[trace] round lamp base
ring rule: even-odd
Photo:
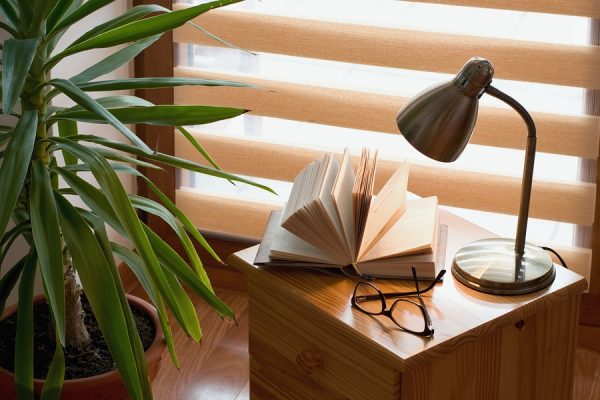
[[[485,239],[471,243],[459,250],[455,256],[452,267],[452,272],[455,278],[465,285],[475,290],[487,293],[506,295],[517,295],[532,292],[546,287],[554,280],[555,274],[554,266],[550,255],[538,246],[526,243],[524,255],[520,258],[514,253],[515,241],[511,239]]]

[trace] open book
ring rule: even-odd
[[[419,277],[432,279],[442,266],[445,258],[445,229],[440,229],[438,220],[437,197],[432,197],[407,201],[408,164],[402,164],[390,178],[377,195],[373,195],[377,158],[377,153],[372,153],[364,149],[355,173],[348,150],[340,161],[330,153],[308,165],[295,179],[289,199],[284,209],[272,213],[256,260],[257,264],[339,268],[349,266],[359,275],[391,277],[411,277],[410,266],[416,265]]]

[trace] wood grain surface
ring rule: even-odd
[[[251,391],[253,398],[264,399],[314,398],[377,399],[445,399],[569,399],[573,389],[572,382],[580,294],[588,286],[582,277],[567,270],[558,269],[555,281],[547,288],[531,294],[510,297],[490,295],[473,291],[456,282],[450,274],[425,299],[436,330],[435,337],[426,339],[402,332],[387,320],[362,314],[351,308],[350,299],[355,282],[349,279],[334,278],[316,272],[257,267],[251,264],[257,249],[253,247],[230,256],[229,262],[249,276],[250,318]],[[440,218],[449,225],[448,255],[452,255],[465,243],[491,234],[444,211]],[[406,281],[380,281],[376,282],[384,291],[411,290],[412,284]]]

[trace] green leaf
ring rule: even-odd
[[[124,125],[107,110],[96,101],[69,81],[62,79],[52,79],[50,83],[78,104],[84,107],[93,115],[100,118],[101,121],[109,123],[118,130],[134,144],[145,153],[151,153],[150,148],[129,129]]]
[[[23,257],[8,270],[0,280],[0,318],[4,313],[7,299],[12,290],[16,284],[18,280],[21,275],[23,268],[25,264],[26,257]]]
[[[136,358],[132,349],[135,345],[125,333],[129,331],[125,312],[119,299],[123,287],[115,284],[108,262],[97,240],[83,219],[69,202],[62,196],[55,192],[56,205],[61,217],[60,221],[64,238],[86,294],[104,337],[130,396],[135,399],[143,399],[142,392],[142,386],[149,386],[148,376],[139,376]]]
[[[179,237],[186,253],[196,272],[206,287],[207,287],[214,293],[212,286],[196,250],[186,233],[186,230],[204,247],[217,261],[221,262],[218,256],[204,239],[198,230],[186,216],[175,205],[152,181],[139,172],[138,176],[145,180],[149,187],[165,206],[169,213],[180,220],[185,229],[181,233],[179,230],[179,223],[175,226],[170,224]]]
[[[64,380],[65,368],[65,359],[63,349],[60,343],[56,340],[55,352],[46,377],[44,383],[41,395],[40,400],[60,400],[61,392]]]
[[[44,35],[46,32],[46,19],[57,4],[63,0],[20,0],[21,3],[26,4],[30,8],[31,20],[29,30],[29,34],[40,35]],[[21,19],[27,18],[25,13],[21,12]]]
[[[27,75],[33,61],[37,47],[38,42],[38,38],[28,39],[16,39],[12,38],[4,41],[4,47],[2,55],[2,67],[3,71],[2,78],[2,106],[4,114],[8,115],[13,109],[24,87]]]
[[[164,206],[152,200],[140,196],[130,195],[133,206],[157,216],[165,221],[173,230],[177,235],[181,243],[188,258],[199,275],[202,275],[203,267],[199,257],[184,227],[180,224],[172,213]],[[205,274],[207,285],[212,292],[212,287],[206,275]]]
[[[0,28],[10,34],[11,36],[16,37],[18,36],[18,32],[12,28],[12,27],[5,23],[0,21]]]
[[[214,159],[210,155],[200,144],[189,131],[180,126],[176,127],[192,145],[216,170],[221,170],[221,169]]]
[[[154,104],[144,99],[135,96],[118,95],[114,96],[109,96],[95,99],[100,105],[107,109],[111,109],[123,107],[144,107],[153,106]],[[69,112],[86,111],[82,106],[77,105],[70,108],[63,110],[59,113],[57,115],[64,112]]]
[[[189,20],[188,24],[189,24],[196,29],[200,31],[211,38],[227,47],[237,50],[250,55],[255,56],[256,54],[254,53],[239,47],[230,42],[223,39],[207,30],[201,26]]]
[[[73,84],[81,84],[92,80],[109,73],[133,60],[136,56],[153,43],[160,38],[160,35],[156,35],[139,41],[128,46],[123,49],[118,51],[102,60],[78,74],[69,79]]]
[[[0,243],[0,264],[1,266],[12,245],[18,237],[26,232],[30,231],[30,226],[29,221],[24,221],[17,224],[10,230],[4,234]]]
[[[47,36],[51,38],[54,35],[76,22],[80,20],[101,8],[113,2],[115,0],[88,0],[82,4],[71,13],[67,14],[61,19],[59,21],[48,34]]]
[[[248,111],[232,108],[223,107],[201,106],[159,105],[159,106],[124,108],[112,109],[108,111],[116,120],[126,124],[142,124],[175,126],[182,125],[199,125],[227,119],[241,115]],[[100,115],[89,111],[65,111],[57,114],[50,120],[67,119],[84,122],[103,123],[108,122],[104,115]]]
[[[143,225],[149,240],[159,257],[161,264],[197,293],[220,314],[235,319],[235,315],[228,306],[211,291],[188,266],[178,253],[174,250],[155,233],[148,227]]]
[[[15,381],[17,397],[19,400],[34,399],[34,393],[33,389],[34,379],[33,359],[34,355],[33,330],[33,294],[37,260],[35,248],[32,248],[26,259],[23,269],[19,285],[19,300],[17,304],[17,326],[15,348]]]
[[[0,232],[5,232],[7,225],[16,203],[26,176],[33,149],[37,123],[37,113],[34,111],[26,111],[16,126],[12,137],[6,148],[6,154],[0,167],[0,193],[2,193],[2,202],[0,202]]]
[[[174,311],[177,306],[177,301],[169,286],[163,271],[139,219],[129,199],[127,194],[115,172],[104,158],[91,149],[65,139],[55,137],[50,139],[77,155],[82,161],[89,166],[92,173],[102,190],[101,195],[105,196],[114,214],[125,232],[125,236],[130,239],[139,253],[148,269],[153,282],[157,287],[169,308]],[[109,220],[98,214],[103,219],[110,224]],[[76,190],[78,188],[71,186]]]
[[[170,10],[164,7],[154,4],[149,4],[147,5],[139,5],[131,8],[121,15],[111,20],[96,26],[74,41],[70,46],[76,45],[86,40],[94,37],[102,33],[140,19],[152,13],[159,12],[170,12]]]
[[[173,363],[178,370],[180,366],[176,353],[171,329],[168,323],[167,315],[161,311],[165,306],[159,307],[158,304],[163,304],[163,301],[153,284],[152,284],[142,260],[139,256],[132,251],[111,241],[111,247],[114,253],[124,261],[134,273],[144,289],[157,309],[162,329],[165,336],[165,340]]]
[[[31,0],[16,0],[18,6],[19,20],[19,30],[28,34],[29,32],[29,28],[31,24],[33,17],[33,12],[32,7]]]
[[[0,0],[0,14],[7,23],[10,24],[13,29],[18,29],[19,24],[19,20],[18,16],[17,11],[13,4],[10,0]]]
[[[140,167],[147,168],[158,170],[164,170],[160,167],[155,165],[132,157],[119,153],[114,152],[108,149],[98,147],[96,151],[107,159],[110,160],[118,161],[135,165]]]
[[[77,123],[76,121],[64,120],[59,120],[58,123],[58,131],[60,137],[66,137],[75,136],[78,134]],[[63,151],[63,157],[66,165],[71,165],[77,163],[77,158],[67,151]]]
[[[180,86],[221,86],[244,87],[253,87],[250,85],[232,81],[201,79],[172,77],[158,77],[154,78],[134,78],[126,79],[101,81],[84,83],[77,86],[84,91],[105,91],[122,90],[143,89],[166,88]]]
[[[0,145],[1,145],[10,139],[12,135],[12,132],[6,132],[8,133],[0,134]]]
[[[143,226],[151,245],[156,251],[162,265],[168,269],[197,293],[201,296],[219,312],[225,315],[233,318],[233,314],[229,308],[207,287],[178,254],[168,245],[146,226]],[[97,215],[105,221],[120,234],[126,237],[129,237],[127,233],[114,212],[110,202],[105,196],[103,192],[97,189],[81,178],[63,169],[57,169],[68,185],[76,191],[87,206]]]
[[[177,307],[171,310],[186,333],[192,337],[197,342],[201,339],[201,334],[199,322],[194,308],[189,298],[178,282],[171,277],[169,273],[164,274],[177,302]],[[179,237],[187,253],[194,251],[193,246],[185,231],[172,214],[165,208],[159,204],[149,199],[139,196],[129,195],[134,207],[147,211],[158,216],[167,222]]]
[[[130,23],[102,33],[75,45],[67,47],[64,51],[49,60],[47,65],[53,65],[60,60],[69,55],[90,49],[110,47],[142,39],[157,34],[161,34],[176,28],[182,25],[189,20],[211,9],[220,7],[242,1],[243,0],[221,0],[207,3],[156,16],[154,16]]]
[[[46,32],[50,32],[54,28],[56,24],[64,15],[68,13],[73,3],[73,0],[61,0],[51,12],[46,20]]]
[[[59,3],[59,7],[64,3],[68,3],[65,6],[70,3],[64,12],[57,10],[57,15],[51,13],[47,22],[47,26],[46,33],[53,32],[51,35],[46,35],[45,41],[47,42],[47,47],[48,51],[47,54],[51,54],[62,37],[66,33],[67,29],[62,29],[58,31],[54,31],[58,22],[75,12],[78,11],[83,4],[87,0],[64,0]],[[50,18],[57,18],[54,20]]]
[[[32,178],[30,198],[30,210],[32,233],[39,260],[40,267],[54,321],[55,328],[58,334],[58,338],[61,344],[65,346],[65,305],[63,273],[62,246],[57,212],[48,170],[41,160],[33,160],[32,165]]]
[[[272,189],[264,185],[256,183],[229,173],[211,168],[198,163],[161,153],[155,152],[151,155],[144,153],[135,147],[127,144],[105,138],[89,135],[80,135],[72,138],[72,140],[85,141],[102,145],[113,149],[122,151],[161,163],[167,165],[221,178],[244,183],[257,187],[272,193],[276,194]]]
[[[125,315],[125,320],[127,324],[127,332],[135,358],[139,377],[148,377],[148,372],[146,360],[142,343],[137,330],[132,311],[122,286],[120,278],[114,258],[104,223],[100,218],[86,211],[90,225],[93,229],[97,240],[108,263],[110,273],[117,288],[120,303]],[[148,381],[148,385],[142,385],[142,397],[145,399],[152,399],[152,393],[151,388]]]
[[[140,173],[140,175],[150,188],[161,201],[183,224],[186,229],[194,239],[196,239],[201,246],[218,262],[223,263],[219,256],[214,251],[192,222],[187,217],[182,211],[178,209],[174,203],[149,179]],[[197,272],[205,285],[212,291],[212,287],[204,268],[200,268]]]

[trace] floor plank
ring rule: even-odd
[[[207,305],[203,301],[192,295],[203,331],[203,338],[200,344],[196,344],[185,336],[181,330],[174,327],[174,339],[182,369],[178,371],[172,364],[167,350],[163,356],[161,368],[153,384],[156,400],[249,400],[248,339],[248,299],[246,291],[216,288],[217,294],[235,311],[238,321],[238,326],[222,319]],[[600,352],[585,346],[579,346],[576,353],[575,378],[573,394],[573,400],[600,400]],[[129,292],[143,296],[139,284],[129,281],[125,286]]]
[[[600,352],[583,347],[579,347],[576,354],[575,373],[575,377],[573,395],[573,400],[600,400]]]

